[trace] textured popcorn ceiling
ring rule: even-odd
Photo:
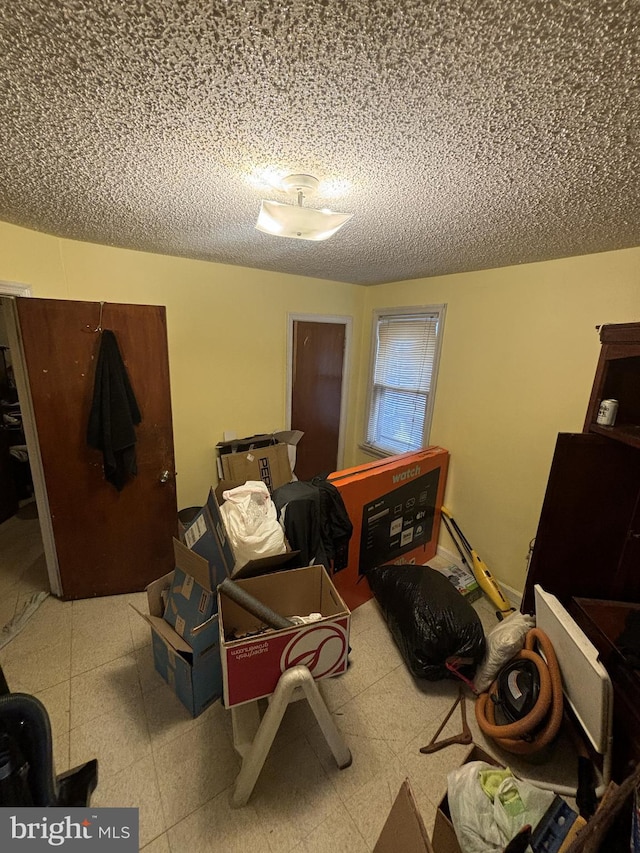
[[[0,219],[61,236],[136,249],[367,284],[602,251],[640,244],[639,64],[640,0],[210,0],[11,0],[0,7]],[[254,169],[268,166],[351,182],[340,198],[314,197],[309,204],[354,214],[338,235],[321,243],[276,238],[254,230],[261,197],[287,201],[283,192],[257,189],[247,181]]]

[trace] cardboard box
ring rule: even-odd
[[[437,809],[432,838],[432,842],[434,853],[462,853],[451,819],[447,795],[445,794]],[[483,761],[499,767],[499,762],[479,747],[474,744],[470,749],[462,763],[463,765],[472,761]]]
[[[218,618],[215,616],[185,631],[183,637],[166,621],[164,599],[174,583],[175,570],[153,582],[146,588],[150,615],[143,614],[136,607],[132,607],[151,627],[155,668],[194,717],[201,713],[206,707],[222,695],[222,676],[220,659]],[[208,577],[209,570],[205,561],[174,540],[174,549],[176,560],[176,568],[185,573],[195,572],[200,577]]]
[[[372,853],[434,853],[433,848],[430,842],[421,816],[415,801],[408,778],[403,783],[398,794]]]
[[[176,558],[176,567],[173,574],[163,617],[175,630],[196,651],[204,651],[210,644],[207,631],[197,630],[217,613],[217,596],[215,590],[211,589],[208,563],[204,559],[188,549],[181,543],[174,540],[174,551]]]
[[[287,446],[282,443],[238,453],[227,454],[221,457],[224,478],[243,483],[249,480],[258,481],[262,480],[271,492],[278,487],[290,482],[293,478],[288,453]]]
[[[354,528],[350,543],[347,567],[333,576],[336,586],[349,606],[354,608],[370,599],[372,594],[363,574],[370,568],[384,564],[425,563],[436,555],[440,518],[440,509],[444,494],[449,458],[448,451],[440,447],[431,447],[423,450],[390,457],[331,474],[329,479],[339,490]]]
[[[252,560],[236,569],[236,558],[228,536],[215,493],[211,488],[207,502],[190,526],[184,531],[182,538],[187,548],[205,559],[209,567],[209,588],[213,590],[227,577],[238,578],[264,574],[285,565],[298,555],[300,551],[292,551],[287,545],[287,552]]]
[[[307,665],[316,680],[340,674],[346,671],[349,643],[350,613],[323,566],[317,565],[236,581],[241,587],[283,616],[304,615],[319,611],[323,618],[316,622],[234,640],[224,638],[234,633],[246,633],[259,630],[262,626],[260,621],[222,594],[218,594],[220,642],[223,676],[225,706],[231,707],[268,696],[273,692],[283,671],[299,664]]]
[[[434,558],[427,563],[428,566],[435,569],[448,578],[462,596],[463,595],[470,604],[482,597],[482,591],[472,572],[468,571],[465,566],[436,555]]]
[[[243,483],[249,480],[262,480],[271,492],[276,488],[292,481],[295,462],[296,446],[303,434],[299,429],[258,435],[218,443],[216,447],[218,454],[218,478]]]
[[[206,504],[183,533],[183,540],[186,547],[206,560],[209,567],[210,589],[216,589],[217,585],[232,574],[235,564],[235,557],[215,495],[211,488]]]
[[[200,714],[222,695],[222,677],[218,643],[200,655],[194,655],[193,650],[177,649],[170,640],[162,636],[152,625],[152,640],[155,668],[194,718]]]

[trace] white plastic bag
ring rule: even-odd
[[[534,828],[542,818],[555,797],[554,793],[537,787],[514,777],[504,780],[497,790],[494,801],[494,816],[496,823],[504,837],[509,841],[528,823]],[[517,793],[522,804],[522,811],[515,813],[508,806],[512,793]]]
[[[452,821],[462,853],[502,853],[505,846],[504,837],[495,822],[493,804],[480,785],[478,774],[480,770],[488,769],[492,766],[483,761],[473,761],[465,764],[448,774],[448,800]]]
[[[236,556],[235,571],[251,560],[286,552],[284,533],[277,519],[277,512],[266,485],[260,481],[248,481],[243,485],[223,492],[224,502],[220,508],[230,542]]]
[[[501,853],[513,837],[526,825],[536,826],[555,798],[553,792],[544,790],[511,776],[503,780],[496,790],[493,802],[480,785],[480,771],[500,769],[485,762],[476,761],[465,764],[448,774],[448,799],[452,822],[462,853]]]
[[[486,637],[486,651],[483,660],[475,674],[474,683],[476,690],[480,693],[486,692],[502,667],[507,663],[523,648],[526,635],[535,625],[535,618],[515,611],[496,625]]]

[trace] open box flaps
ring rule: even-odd
[[[218,453],[217,462],[219,479],[226,479],[234,481],[261,480],[266,484],[270,492],[294,479],[292,473],[295,466],[296,447],[304,433],[298,430],[288,430],[219,442],[216,446]]]
[[[182,575],[192,576],[198,585],[207,590],[215,597],[215,590],[211,590],[209,582],[209,567],[205,560],[187,549],[183,544],[174,539],[174,552],[176,569],[150,583],[146,588],[149,611],[148,616],[133,605],[130,606],[152,627],[153,631],[172,647],[175,651],[191,663],[193,658],[218,642],[218,623],[217,614],[198,622],[194,618],[192,627],[180,634],[165,618],[165,602],[174,585],[176,571],[181,571]]]
[[[189,711],[195,717],[222,694],[222,678],[219,645],[218,614],[185,630],[182,637],[165,619],[165,596],[172,587],[177,572],[193,571],[204,584],[208,583],[209,567],[205,560],[189,551],[180,543],[174,540],[174,549],[177,568],[147,586],[148,615],[131,605],[133,609],[150,625],[155,668]]]
[[[228,537],[225,525],[214,490],[210,489],[207,502],[181,536],[187,548],[205,559],[209,567],[211,589],[215,589],[225,578],[247,577],[264,573],[285,565],[298,555],[299,551],[288,550],[282,553],[255,559],[236,569],[236,557]]]
[[[445,794],[437,809],[432,838],[432,845],[434,853],[462,853],[455,830],[452,823],[447,794]],[[470,748],[462,764],[466,764],[472,761],[482,761],[496,766],[500,766],[496,759],[474,743]]]
[[[186,639],[195,652],[202,651],[214,643],[215,626],[212,620],[217,612],[217,599],[216,590],[212,588],[208,563],[204,559],[188,549],[180,542],[174,539],[175,569],[171,580],[164,611],[164,620],[170,624],[182,638]]]

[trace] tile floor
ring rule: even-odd
[[[455,698],[458,686],[452,681],[418,683],[409,674],[373,600],[352,612],[351,665],[346,675],[322,682],[322,692],[353,754],[353,766],[339,772],[305,701],[291,705],[249,803],[241,809],[230,808],[230,793],[240,765],[232,744],[230,715],[218,701],[194,721],[154,670],[148,627],[129,605],[146,608],[145,594],[67,602],[48,597],[21,633],[0,652],[0,661],[11,690],[34,694],[46,705],[52,721],[57,772],[98,757],[100,781],[91,803],[97,806],[134,806],[140,808],[140,846],[147,853],[198,853],[204,851],[255,853],[365,853],[372,850],[403,779],[408,777],[429,832],[438,802],[446,789],[446,773],[461,762],[468,748],[457,745],[426,757],[418,748],[428,743]],[[15,517],[0,527],[0,625],[5,624],[34,591],[41,590],[47,581],[38,541],[37,520]],[[496,620],[487,602],[475,604],[487,631]],[[469,720],[477,742],[486,747],[469,704]],[[460,731],[460,720],[456,715],[442,736]],[[24,537],[25,525],[36,525],[30,537]]]

